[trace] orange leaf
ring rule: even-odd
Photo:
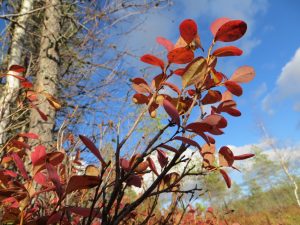
[[[194,58],[194,52],[190,49],[188,49],[184,47],[180,47],[180,48],[173,49],[173,50],[169,52],[167,56],[170,63],[181,64],[185,64],[191,62]]]
[[[174,49],[174,44],[170,41],[167,39],[163,37],[157,37],[156,39],[157,43],[161,45],[166,48],[166,49],[168,52]]]
[[[252,81],[255,76],[255,72],[253,68],[249,66],[241,66],[243,67],[239,67],[233,74],[230,79],[230,81],[233,81],[239,83],[246,83]]]
[[[222,17],[224,18],[219,18],[217,19],[211,24],[210,29],[213,35],[214,36],[215,36],[219,28],[224,24],[229,21],[231,20],[228,18]]]
[[[164,62],[160,59],[155,56],[150,54],[145,54],[147,55],[144,55],[139,59],[143,62],[156,66],[160,67],[163,71],[164,67]]]
[[[139,93],[151,93],[151,90],[147,82],[142,78],[135,78],[131,80],[133,89]]]

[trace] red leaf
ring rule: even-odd
[[[252,81],[255,76],[255,72],[253,68],[249,66],[241,66],[243,67],[239,67],[233,74],[230,79],[230,81],[233,81],[239,83],[246,83]]]
[[[218,30],[215,36],[215,41],[218,41],[229,42],[237,40],[242,37],[245,33],[247,29],[247,25],[244,21],[240,20],[230,20],[222,25]]]
[[[158,156],[157,154],[158,161],[160,165],[162,168],[166,166],[168,162],[168,158],[165,152],[161,150],[157,149]]]
[[[229,115],[234,116],[236,117],[241,116],[241,112],[237,109],[235,108],[231,108],[227,109],[226,111],[223,111],[229,114]]]
[[[63,152],[55,151],[56,152],[47,153],[47,157],[46,157],[48,162],[54,166],[55,166],[59,164],[63,161],[65,154]]]
[[[13,152],[11,155],[17,167],[21,173],[24,178],[25,179],[29,179],[28,175],[25,168],[24,164],[20,157],[18,156],[19,155]]]
[[[67,194],[77,190],[85,189],[89,189],[94,187],[98,185],[100,181],[99,177],[97,176],[76,175],[75,175],[70,178],[70,179],[67,186],[66,191]]]
[[[176,123],[179,127],[180,123],[180,116],[177,110],[168,100],[164,99],[163,102],[163,106],[165,110],[172,119],[173,122]]]
[[[178,154],[178,150],[173,147],[170,146],[165,144],[161,144],[160,147],[164,148],[170,151],[171,151],[176,154],[177,152]]]
[[[63,193],[63,189],[61,184],[59,176],[58,176],[56,168],[51,164],[50,163],[46,163],[46,168],[48,172],[49,178],[51,180],[55,187],[55,190],[59,198],[61,198]]]
[[[181,37],[184,39],[187,44],[190,44],[195,38],[198,32],[197,29],[197,25],[194,20],[190,19],[186,19],[180,24],[179,28]]]
[[[201,150],[201,146],[195,141],[185,137],[180,136],[176,136],[175,138],[174,136],[174,140],[178,140],[184,142],[182,143],[188,144],[197,148],[200,150]]]
[[[153,161],[150,157],[147,157],[147,160],[149,164],[150,169],[158,176],[160,175],[158,173],[156,167]]]
[[[160,59],[155,56],[150,54],[145,54],[147,55],[144,55],[139,59],[143,62],[156,66],[160,67],[163,71],[164,67],[164,62]]]
[[[218,57],[231,56],[238,56],[242,55],[243,51],[240,49],[234,46],[224,46],[226,47],[222,47],[215,50],[212,54],[213,55]]]
[[[27,70],[23,67],[18,65],[12,65],[11,67],[10,65],[9,71],[13,71],[18,73],[22,73],[26,71]]]
[[[39,172],[35,174],[33,178],[35,182],[43,186],[47,187],[49,186],[47,182],[47,178],[45,174],[43,172]]]
[[[130,168],[129,161],[128,160],[124,158],[120,158],[120,164],[121,168],[128,172],[129,170],[130,172]]]
[[[33,133],[20,133],[22,134],[18,134],[18,136],[23,137],[29,138],[32,139],[38,139],[39,137],[37,134]]]
[[[214,36],[215,36],[220,27],[227,22],[231,20],[228,18],[222,17],[224,18],[219,18],[217,19],[211,24],[210,29],[213,35]]]
[[[157,37],[156,39],[157,43],[161,45],[166,48],[166,49],[168,52],[174,49],[174,44],[170,41],[167,39],[163,37]]]
[[[132,174],[134,175],[130,175],[126,181],[126,183],[130,186],[134,186],[140,188],[141,188],[142,184],[142,178],[140,176],[136,175]]]
[[[62,212],[58,211],[59,212],[56,212],[49,217],[47,221],[47,225],[54,224],[56,224],[60,221],[65,220],[65,216],[62,215]]]
[[[70,207],[66,207],[66,210],[70,211],[72,213],[79,215],[83,217],[89,217],[90,213],[91,213],[91,209],[90,208],[78,207],[72,206],[68,206]],[[98,217],[96,218],[101,218],[102,216],[100,212],[100,209],[98,209],[94,208],[91,215],[92,215],[93,218]]]
[[[23,88],[32,88],[33,86],[34,85],[30,82],[26,80],[25,81],[21,81],[21,83],[20,83]]]
[[[10,144],[14,147],[18,148],[19,149],[24,149],[22,148],[26,149],[30,149],[30,147],[27,143],[13,139],[13,140],[10,141]]]
[[[174,91],[179,95],[180,95],[181,91],[180,90],[175,84],[167,82],[163,82],[163,85],[165,85],[172,89]]]
[[[226,87],[233,95],[240,96],[242,95],[243,91],[242,87],[237,83],[233,81],[227,80],[229,81],[227,81],[224,83]]]
[[[146,81],[142,78],[135,78],[131,80],[133,89],[139,93],[151,93],[151,90],[149,86]]]
[[[223,146],[219,151],[219,162],[220,166],[222,166],[231,167],[233,164],[234,160],[234,156],[232,152],[227,146]]]
[[[176,70],[172,72],[175,74],[181,76],[184,74],[185,70],[185,68],[178,68],[180,69],[176,69]]]
[[[168,53],[168,56],[167,56],[170,63],[182,64],[186,64],[190,62],[194,59],[194,52],[190,49],[188,49],[184,47],[182,47],[174,49]]]
[[[33,166],[34,166],[45,163],[46,157],[47,156],[46,153],[46,147],[41,145],[37,146],[36,146],[34,150],[31,154],[31,159]]]
[[[98,158],[102,165],[103,166],[105,167],[107,165],[103,158],[102,157],[98,149],[92,141],[86,137],[82,135],[79,135],[79,137],[81,140],[92,153]]]
[[[254,157],[255,155],[256,154],[247,153],[249,154],[244,154],[236,156],[234,156],[234,160],[242,160]]]
[[[136,93],[133,97],[132,99],[135,104],[148,104],[149,100],[150,99],[146,96],[142,94],[138,93]]]
[[[201,101],[203,105],[209,104],[213,104],[220,101],[222,99],[222,95],[220,91],[214,90],[208,90],[207,94],[205,95]]]
[[[17,177],[17,173],[13,172],[15,171],[7,170],[2,170],[3,174],[4,175],[9,176],[14,178]]]
[[[227,172],[221,169],[219,170],[224,179],[226,183],[228,188],[232,187],[231,186],[231,180],[227,173],[225,173]]]
[[[41,111],[38,107],[34,106],[36,107],[32,107],[35,108],[41,117],[44,121],[47,121],[48,119],[47,115]]]

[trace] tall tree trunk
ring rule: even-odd
[[[8,62],[8,69],[12,65],[22,65],[22,53],[24,46],[24,39],[26,35],[26,27],[30,11],[32,10],[33,6],[33,0],[23,0],[21,5],[20,12],[19,11],[20,16],[16,17],[16,21],[13,30],[11,43],[10,50],[8,57],[9,61]],[[2,93],[1,92],[0,105],[0,146],[4,144],[7,141],[10,123],[9,115],[12,113],[11,106],[15,101],[18,95],[20,84],[19,80],[12,76],[7,76],[6,84]]]
[[[46,0],[45,4],[50,6],[46,8],[43,22],[42,35],[40,46],[40,50],[38,64],[38,70],[36,76],[35,87],[35,91],[42,93],[46,93],[50,94],[54,96],[57,94],[57,88],[58,76],[60,72],[60,58],[58,48],[58,40],[60,36],[61,29],[60,22],[61,18],[60,1],[58,0]],[[36,110],[31,110],[30,121],[30,132],[39,134],[40,140],[44,145],[49,146],[53,143],[53,131],[55,124],[55,111],[46,100],[42,94],[38,94],[40,103],[38,107],[47,117],[47,121],[44,121],[40,116]]]

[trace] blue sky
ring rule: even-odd
[[[242,113],[242,117],[236,118],[227,117],[230,125],[225,130],[226,134],[218,138],[219,144],[230,144],[236,146],[241,146],[261,143],[263,137],[258,124],[263,122],[271,136],[277,139],[279,145],[289,145],[298,146],[300,134],[300,89],[297,85],[300,85],[300,27],[298,23],[300,19],[300,1],[277,1],[260,0],[217,0],[213,1],[205,0],[187,0],[183,1],[175,0],[173,6],[162,10],[156,10],[141,16],[145,21],[140,29],[129,36],[126,40],[126,48],[131,49],[139,49],[136,54],[153,53],[158,53],[163,50],[155,43],[156,36],[163,36],[175,42],[178,36],[178,26],[183,19],[190,18],[194,19],[197,23],[203,46],[207,49],[212,38],[209,28],[211,22],[220,17],[228,17],[234,19],[241,19],[247,22],[248,30],[245,36],[240,40],[231,44],[237,45],[245,51],[242,57],[228,57],[220,60],[218,68],[230,76],[238,66],[249,65],[254,67],[256,71],[256,77],[251,83],[243,85],[244,95],[237,99],[238,107]],[[144,64],[132,62],[142,68]],[[296,53],[299,47],[298,55]]]

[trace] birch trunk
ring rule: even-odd
[[[61,14],[59,5],[60,1],[58,0],[46,0],[45,4],[50,6],[46,8],[44,18],[42,32],[42,36],[40,46],[39,58],[38,63],[38,70],[36,76],[35,87],[35,91],[41,93],[45,92],[50,94],[54,96],[57,94],[57,90],[58,76],[60,72],[60,59],[58,47],[58,40],[60,36],[61,28],[60,24]],[[55,124],[55,110],[46,100],[40,93],[39,98],[40,103],[37,107],[48,117],[47,121],[42,120],[40,116],[36,110],[32,110],[30,116],[30,131],[39,135],[41,143],[47,146],[51,145],[53,141],[53,131]]]
[[[22,53],[24,46],[24,39],[26,35],[26,27],[28,19],[30,15],[29,13],[33,7],[33,0],[23,0],[19,14],[21,15],[16,18],[16,23],[13,31],[10,50],[8,58],[9,58],[8,65],[8,69],[12,65],[22,65]],[[2,93],[0,97],[0,147],[7,141],[10,123],[9,115],[12,113],[11,106],[15,101],[18,95],[20,84],[19,80],[12,76],[7,76],[6,84]]]

